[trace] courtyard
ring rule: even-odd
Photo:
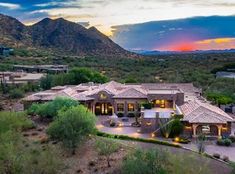
[[[131,124],[136,120],[133,118],[129,118],[128,121],[122,122],[122,118],[116,118],[118,122],[122,123],[122,126],[115,127],[111,127],[105,126],[103,123],[109,118],[106,116],[101,116],[97,117],[97,122],[96,126],[99,131],[111,134],[123,135],[127,135],[133,137],[138,138],[153,139],[152,135],[149,133],[140,133],[140,128],[138,127],[132,127]],[[235,145],[229,146],[231,147],[220,146],[216,145],[216,141],[214,140],[209,140],[205,142],[205,152],[210,155],[216,154],[214,153],[220,154],[221,157],[226,156],[232,161],[235,162]],[[193,151],[197,151],[197,144],[196,140],[192,140],[189,144],[180,144],[183,148],[188,149]],[[156,139],[158,139],[162,141],[172,142],[172,139],[168,139],[160,137],[153,137]],[[235,124],[233,124],[233,130],[235,130]]]

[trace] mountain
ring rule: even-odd
[[[132,56],[133,54],[125,50],[118,45],[114,43],[111,39],[100,32],[94,27],[87,29],[80,25],[66,20],[62,18],[57,19],[53,20],[49,18],[46,18],[35,24],[31,26],[26,26],[14,18],[0,14],[0,36],[1,44],[14,47],[22,47],[44,49],[48,49],[63,53],[70,53],[76,55],[96,55],[127,56]]]
[[[235,53],[235,49],[227,49],[225,50],[203,50],[187,51],[183,51],[185,52],[179,51],[160,51],[154,50],[156,51],[140,50],[128,50],[130,51],[141,55],[148,56],[166,55],[170,55],[183,54],[206,54],[223,53]]]

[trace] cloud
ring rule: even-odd
[[[223,48],[235,48],[234,40],[235,36],[235,16],[213,16],[209,17],[199,17],[189,18],[174,20],[156,21],[138,24],[115,26],[112,27],[113,31],[112,39],[117,43],[123,47],[127,49],[131,49],[140,48],[144,50],[176,50],[203,49],[203,47],[207,49],[210,48],[219,48],[219,44]]]
[[[9,9],[12,10],[20,9],[21,7],[19,4],[9,3],[0,2],[0,7],[4,7]]]
[[[89,27],[90,25],[90,23],[88,22],[76,22],[79,24],[85,27]]]

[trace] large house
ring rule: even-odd
[[[60,96],[73,98],[88,107],[90,111],[97,115],[110,116],[115,114],[120,117],[126,116],[131,117],[137,115],[141,115],[141,128],[142,132],[153,132],[157,130],[161,121],[168,121],[175,116],[182,116],[181,121],[185,124],[185,129],[184,133],[190,136],[196,136],[204,132],[211,136],[218,136],[229,135],[231,132],[231,122],[233,122],[233,118],[217,107],[210,104],[201,96],[201,90],[195,87],[190,83],[179,83],[175,84],[171,83],[141,84],[123,84],[113,81],[103,84],[95,84],[93,83],[81,84],[77,86],[59,86],[43,92],[36,93],[27,97],[23,100],[26,107],[33,103],[38,102],[38,103],[50,101]],[[151,107],[143,107],[145,102],[150,106]]]

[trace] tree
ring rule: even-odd
[[[128,154],[126,158],[123,162],[122,167],[122,173],[125,174],[166,174],[167,172],[165,168],[165,166],[167,166],[169,162],[167,161],[165,152],[159,152],[158,150],[154,150],[152,149],[150,150],[137,150],[133,152],[135,153]]]
[[[96,145],[96,147],[98,151],[99,155],[104,155],[106,158],[108,167],[111,167],[110,162],[110,155],[118,150],[119,148],[118,144],[117,144],[114,142],[110,140],[104,139],[100,140],[97,140]]]
[[[87,68],[74,68],[68,73],[74,78],[70,78],[73,80],[69,83],[75,85],[82,83],[92,82],[99,83],[103,83],[107,82],[107,77],[106,77],[99,73],[95,71],[93,71]]]
[[[175,137],[180,135],[183,131],[184,127],[180,120],[181,119],[173,119],[175,120],[171,121],[171,124],[170,122],[171,126],[170,137]]]
[[[55,120],[55,121],[50,124],[48,130],[47,128],[47,133],[49,134],[51,138],[60,141],[62,141],[63,145],[70,150],[71,150],[72,154],[75,154],[75,150],[79,143],[81,143],[88,135],[93,133],[95,126],[96,117],[83,106],[79,105],[80,106],[72,107],[67,110],[61,110]]]
[[[47,76],[42,78],[40,82],[40,86],[43,90],[47,90],[51,88],[52,86],[53,76],[51,75],[47,75]]]
[[[75,100],[68,98],[60,97],[58,97],[52,101],[42,104],[33,104],[28,110],[28,114],[34,114],[38,115],[42,117],[53,118],[57,116],[59,111],[62,110],[66,110],[73,106],[78,106],[79,104],[79,102]]]
[[[10,90],[9,95],[10,98],[14,99],[18,99],[23,97],[24,96],[24,92],[22,90],[18,89],[12,89],[14,90]]]

